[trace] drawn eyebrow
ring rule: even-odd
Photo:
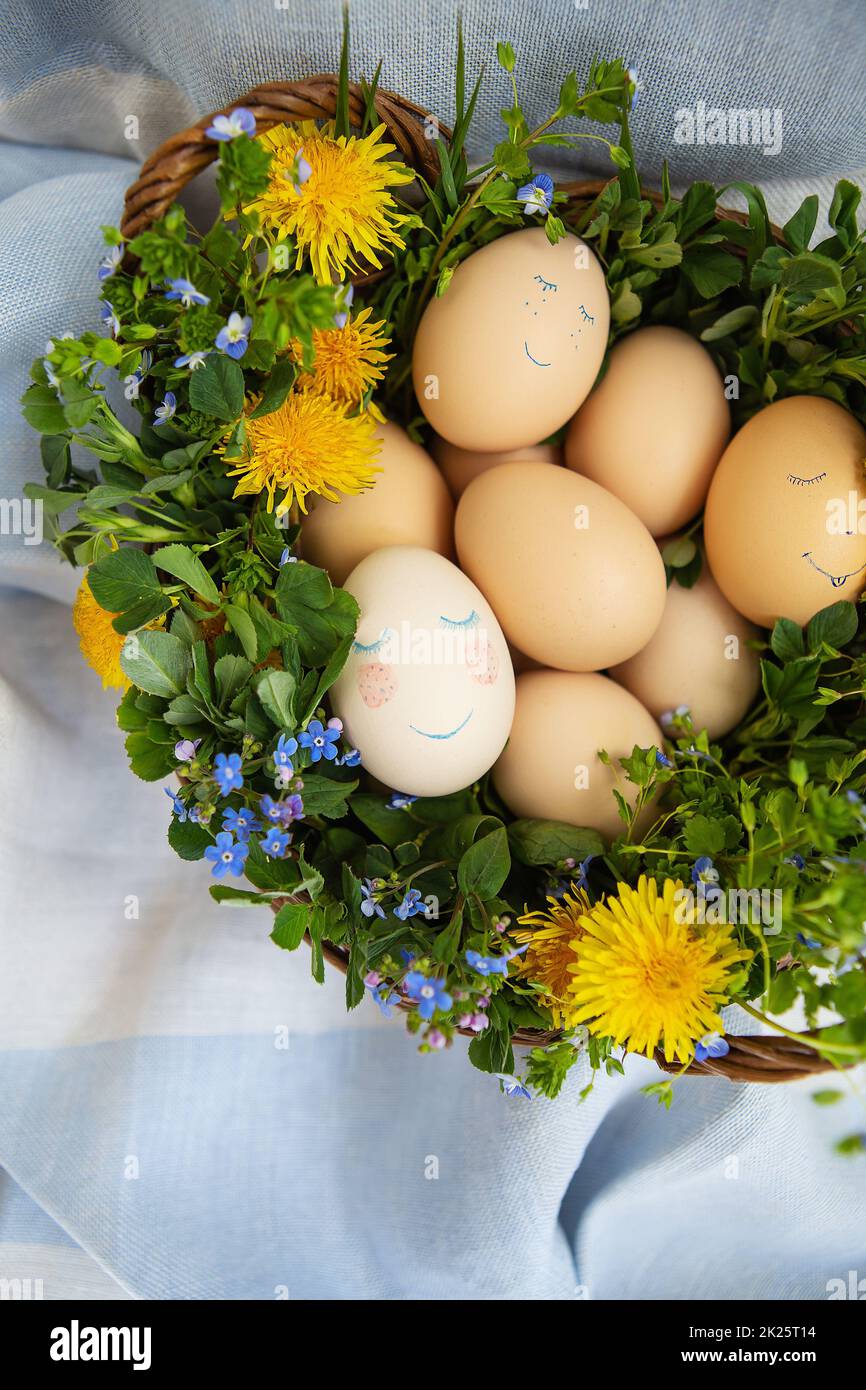
[[[351,650],[355,653],[371,653],[380,649],[390,637],[391,633],[389,628],[385,628],[378,639],[368,645],[357,641],[353,641]]]
[[[548,290],[553,290],[555,293],[558,289],[558,285],[552,282],[547,281],[542,275],[538,274],[534,276],[534,280],[542,285],[543,289]]]
[[[596,322],[594,316],[590,315],[583,304],[579,305],[579,309],[583,316],[584,320],[592,323]]]
[[[443,615],[439,615],[439,620],[445,627],[455,629],[476,626],[480,620],[478,613],[473,609],[465,619],[459,620],[455,620]]]
[[[805,478],[788,473],[787,480],[793,484],[800,486],[809,485],[822,480],[828,475],[825,471],[811,478]]]

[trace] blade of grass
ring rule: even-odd
[[[349,58],[349,13],[348,4],[343,7],[343,30],[335,112],[335,135],[348,137],[350,133],[349,122],[349,101],[348,80]]]

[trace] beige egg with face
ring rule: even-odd
[[[766,628],[782,616],[804,625],[817,611],[841,599],[856,601],[866,584],[866,431],[842,406],[821,397],[795,396],[770,404],[750,419],[727,446],[713,478],[705,509],[704,530],[707,555],[718,587],[738,611]]]
[[[455,538],[460,564],[490,601],[510,642],[528,657],[546,666],[575,671],[596,671],[629,658],[650,640],[662,617],[666,596],[665,569],[657,547],[643,524],[610,492],[568,470],[515,462],[483,473],[470,484],[456,508]]]
[[[583,827],[593,827],[610,840],[625,830],[612,791],[618,790],[633,806],[639,789],[627,780],[617,760],[632,753],[634,746],[661,748],[661,732],[651,715],[628,691],[600,674],[540,670],[527,672],[518,676],[515,713],[510,740],[493,770],[493,785],[515,816],[556,820]],[[603,749],[613,761],[609,767],[598,757]]]
[[[562,427],[590,392],[605,353],[609,326],[609,300],[602,267],[586,245],[570,233],[551,246],[542,227],[506,234],[461,262],[444,294],[428,303],[421,320],[413,348],[413,379],[419,406],[440,436],[463,449],[482,452],[512,450],[535,444]]]
[[[455,565],[434,552],[414,547],[387,547],[367,556],[347,578],[345,587],[359,603],[360,619],[350,657],[331,693],[333,709],[342,720],[349,740],[360,750],[362,766],[374,777],[396,790],[419,796],[445,795],[470,785],[491,767],[507,740],[514,712],[514,677],[505,638],[492,610],[480,591]]]
[[[346,495],[335,503],[319,497],[302,527],[302,547],[304,558],[327,571],[335,585],[342,585],[347,575],[369,554],[388,545],[414,544],[447,556],[452,553],[453,505],[446,484],[431,457],[396,424],[384,423],[376,430],[382,446],[375,464],[381,469],[372,488],[356,495]]]
[[[634,695],[656,719],[683,706],[689,709],[695,729],[706,728],[711,739],[719,738],[740,722],[757,694],[760,683],[759,656],[747,643],[759,636],[758,629],[739,614],[720,592],[705,562],[700,578],[692,588],[685,588],[674,579],[668,589],[662,621],[647,646],[628,661],[610,669],[609,675]]]
[[[730,435],[730,417],[721,377],[710,354],[695,338],[673,327],[653,326],[636,330],[613,347],[604,377],[575,415],[565,441],[567,466],[605,486],[636,513],[655,537],[680,527],[696,515],[703,506],[713,473]]]
[[[562,450],[555,446],[543,444],[507,451],[483,453],[462,449],[442,439],[436,439],[432,448],[433,455],[454,498],[459,500],[469,483],[481,474],[504,463],[519,461],[560,466],[563,462]]]

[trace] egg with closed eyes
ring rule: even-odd
[[[840,600],[857,601],[866,584],[866,432],[852,414],[830,399],[812,396],[793,396],[775,402],[756,413],[731,440],[715,471],[706,502],[704,528],[707,557],[718,587],[738,612],[767,628],[783,616],[803,626],[816,612]]]
[[[346,664],[331,692],[331,703],[351,743],[359,749],[363,768],[388,787],[416,796],[442,796],[469,786],[488,770],[505,747],[514,714],[515,680],[506,641],[495,615],[480,591],[455,565],[437,553],[414,546],[390,546],[367,556],[349,575],[344,586],[357,600],[360,612],[356,635]]]
[[[610,319],[609,301],[603,269],[590,249],[570,232],[552,246],[542,227],[507,234],[470,255],[458,266],[445,292],[427,304],[413,346],[413,381],[420,408],[441,438],[463,449],[483,452],[504,451],[535,445],[565,425],[592,389],[605,353]]]

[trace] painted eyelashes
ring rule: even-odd
[[[828,475],[825,471],[811,478],[805,478],[788,473],[787,480],[791,483],[798,486],[807,486],[823,480]]]

